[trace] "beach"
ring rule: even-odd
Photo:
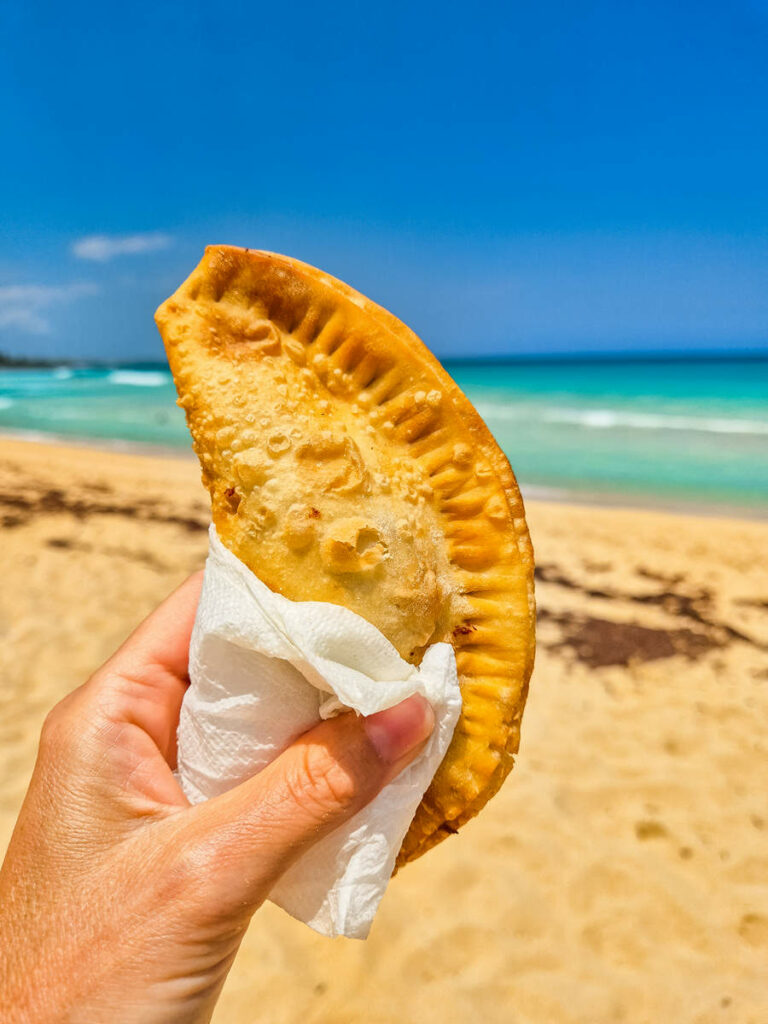
[[[367,942],[322,939],[269,904],[257,912],[214,1015],[217,1024],[247,1024],[257,1017],[273,1024],[380,1024],[468,1022],[555,1024],[646,1022],[765,1024],[768,1013],[768,523],[757,519],[669,514],[658,511],[529,501],[526,510],[537,559],[538,649],[517,764],[511,776],[480,817],[393,879]],[[195,459],[2,439],[0,443],[0,514],[5,556],[0,592],[0,849],[4,852],[32,770],[40,726],[49,708],[86,678],[170,590],[204,562],[209,507]]]

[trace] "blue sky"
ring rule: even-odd
[[[768,347],[768,0],[491,3],[208,3],[59,4],[12,0],[0,9],[0,349],[21,354],[141,359],[162,354],[151,318],[156,305],[189,273],[208,242],[227,242],[287,252],[339,275],[405,319],[439,355]]]

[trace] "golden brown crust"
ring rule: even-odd
[[[533,555],[519,492],[509,464],[470,402],[416,336],[396,318],[343,283],[301,262],[274,254],[221,246],[208,248],[197,270],[159,309],[156,317],[211,497],[213,518],[222,541],[273,589],[294,600],[325,600],[349,607],[381,629],[405,658],[417,663],[428,645],[446,639],[455,647],[464,707],[450,748],[420,806],[404,842],[397,864],[413,859],[475,815],[500,785],[512,766],[534,653]]]

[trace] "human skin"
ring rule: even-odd
[[[171,595],[91,679],[56,706],[45,720],[33,776],[0,875],[0,1019],[4,1024],[73,1023],[145,1024],[208,1021],[249,922],[279,877],[301,853],[360,810],[417,755],[434,727],[430,705],[419,696],[365,719],[350,713],[316,726],[253,778],[209,802],[190,807],[174,777],[176,728],[187,679],[188,646],[202,580],[198,573]]]

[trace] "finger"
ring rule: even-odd
[[[98,671],[89,684],[108,702],[110,716],[135,723],[148,733],[167,758],[175,760],[175,738],[181,703],[188,686],[188,664],[189,646],[202,584],[202,571],[191,576],[142,622],[119,649]]]
[[[364,719],[352,713],[318,724],[255,777],[224,794],[192,809],[187,815],[188,829],[183,841],[196,860],[201,853],[207,866],[205,882],[209,894],[224,909],[229,906],[255,910],[280,876],[305,850],[354,816],[417,755],[435,726],[431,705],[418,694],[396,706]]]

